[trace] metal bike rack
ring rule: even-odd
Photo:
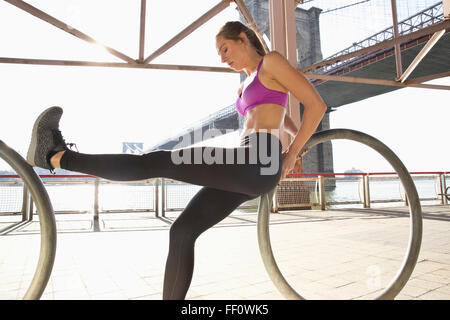
[[[400,292],[407,282],[410,277],[417,262],[421,245],[422,235],[422,212],[418,194],[412,178],[406,168],[394,152],[381,142],[375,138],[361,132],[347,129],[331,129],[314,134],[300,152],[300,154],[306,149],[310,149],[314,146],[331,140],[344,139],[350,140],[361,143],[375,150],[389,162],[397,173],[404,187],[409,204],[410,220],[411,229],[407,251],[401,266],[394,278],[388,285],[375,299],[394,299],[396,295]],[[269,214],[271,206],[271,202],[275,189],[269,193],[262,196],[259,202],[257,228],[259,248],[266,269],[272,281],[283,296],[288,299],[305,299],[292,288],[283,276],[275,260],[271,246],[269,228]]]
[[[42,182],[31,166],[27,163],[23,157],[0,140],[0,157],[12,167],[22,179],[36,205],[37,211],[39,218],[41,234],[41,241],[39,259],[33,278],[27,291],[23,298],[29,300],[39,299],[44,291],[50,277],[55,259],[57,234],[53,208],[45,188]]]

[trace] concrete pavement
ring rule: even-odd
[[[391,281],[399,268],[406,251],[409,234],[409,215],[405,207],[388,208],[331,210],[325,211],[287,211],[271,215],[271,241],[276,260],[284,276],[297,291],[307,299],[371,299]],[[125,214],[101,214],[98,225],[94,225],[91,214],[56,214],[58,233],[57,255],[51,278],[41,299],[161,299],[170,223],[178,213],[171,213],[165,220],[148,213],[129,213]],[[263,300],[284,299],[273,284],[264,267],[259,251],[256,232],[256,213],[234,213],[219,224],[206,232],[197,240],[194,275],[187,299],[204,300]],[[437,299],[450,300],[450,206],[422,206],[424,212],[422,247],[418,262],[409,281],[396,299],[417,300]],[[29,285],[37,263],[40,242],[39,225],[36,221],[20,229],[0,237],[0,299],[21,299]],[[10,223],[0,216],[1,226]]]

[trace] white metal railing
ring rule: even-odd
[[[170,179],[160,179],[161,183],[161,197],[162,201],[161,208],[161,214],[164,218],[166,212],[181,211],[183,210],[191,199],[202,187],[185,183]],[[237,209],[245,211],[246,210],[253,210],[257,208],[258,203],[258,199],[248,201],[239,206]]]
[[[55,213],[93,213],[96,218],[101,213],[132,212],[151,212],[158,216],[165,216],[166,212],[183,210],[192,197],[202,187],[167,179],[152,179],[134,182],[113,182],[85,175],[77,176],[41,176],[53,205]],[[280,183],[274,197],[273,211],[310,208],[323,210],[345,206],[357,206],[367,208],[380,205],[391,205],[395,203],[407,204],[404,191],[398,176],[393,173],[363,173],[351,174],[328,173],[324,174],[305,174],[291,175]],[[0,215],[21,214],[29,220],[35,212],[28,192],[24,189],[22,181],[15,176],[0,176]],[[450,172],[413,172],[411,175],[418,191],[419,197],[423,204],[449,204]],[[242,204],[238,210],[256,210],[258,203],[258,198]]]
[[[307,207],[318,209],[335,208],[341,206],[350,206],[355,205],[368,208],[382,204],[387,205],[394,203],[402,203],[407,205],[407,201],[401,182],[396,173],[364,173],[348,175],[333,173],[326,174],[307,174],[291,175],[291,178],[284,180],[282,185],[277,190],[277,199],[276,209],[293,209]],[[448,184],[449,174],[445,172],[413,172],[411,175],[416,186],[420,200],[424,204],[448,204],[450,196]],[[298,194],[303,192],[304,196],[297,203],[287,200],[290,190]]]

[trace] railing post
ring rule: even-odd
[[[324,181],[324,177],[321,175],[319,175],[319,193],[320,203],[320,207],[322,211],[325,210],[326,206],[325,192]]]
[[[22,211],[22,222],[29,220],[30,215],[29,214],[29,208],[30,210],[29,204],[30,198],[28,190],[25,184],[23,184],[23,195],[22,208],[21,213]]]
[[[97,221],[98,221],[99,217],[99,178],[95,178],[94,185],[94,220]]]
[[[404,202],[405,206],[409,206],[409,202],[407,197],[406,192],[404,189],[403,187],[403,189],[405,196],[405,201]],[[420,196],[419,199],[420,201]]]
[[[441,197],[441,205],[447,205],[448,203],[447,198],[445,194],[446,194],[446,182],[445,175],[441,173],[440,175],[439,173],[439,186]]]
[[[28,216],[28,220],[31,221],[33,220],[33,215],[34,207],[33,203],[34,203],[32,198],[30,194],[29,196],[29,206],[28,210],[29,214]]]
[[[165,191],[166,193],[165,186],[165,180],[163,177],[161,180],[161,213],[162,218],[163,217],[165,217],[165,210],[166,206],[165,201]]]
[[[370,182],[369,175],[365,175],[361,178],[363,178],[363,188],[364,204],[364,208],[370,208],[370,185],[369,187]]]
[[[155,204],[154,202],[155,212],[155,217],[159,217],[159,179],[155,179],[154,185],[155,187],[155,192],[154,196]]]

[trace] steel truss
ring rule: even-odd
[[[450,22],[448,10],[450,0],[442,0],[444,2],[426,9],[414,16],[392,25],[395,27],[388,28],[322,61],[300,69],[308,78],[358,83],[377,84],[406,87],[412,87],[450,90],[450,86],[422,84],[422,82],[448,76],[448,71],[422,78],[407,80],[409,75],[450,26]],[[139,48],[138,58],[133,58],[96,40],[85,33],[80,31],[53,17],[41,10],[21,0],[3,0],[22,10],[80,39],[100,46],[124,62],[104,62],[38,59],[9,57],[0,57],[0,63],[65,66],[132,68],[218,72],[234,73],[236,72],[228,68],[217,67],[167,64],[151,64],[152,60],[161,55],[230,5],[233,1],[247,22],[259,35],[267,52],[269,50],[243,0],[221,0],[213,7],[151,54],[145,57],[144,53],[147,0],[141,0]],[[326,68],[333,67],[337,64],[393,46],[396,47],[397,76],[396,80],[385,80],[326,75],[322,74]],[[400,44],[426,35],[433,35],[425,47],[405,72],[401,74],[401,57],[398,48]],[[293,18],[292,10],[286,10],[287,7],[294,8],[303,1],[295,0],[271,1],[271,15],[278,11],[282,12],[285,21]],[[271,27],[274,31],[272,44],[280,38],[279,25],[275,24],[272,18]],[[391,0],[393,21],[396,21],[396,0]],[[293,40],[287,40],[287,45]]]

